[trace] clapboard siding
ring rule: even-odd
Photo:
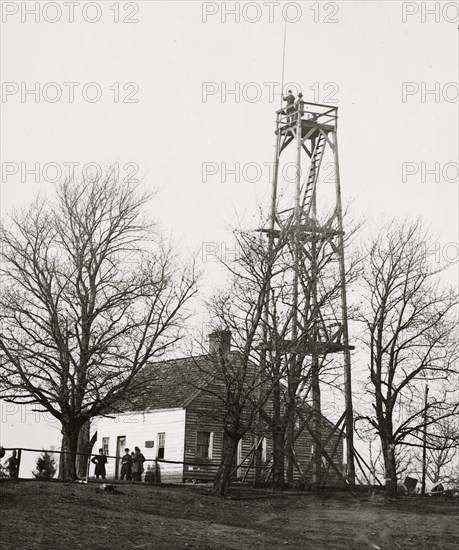
[[[184,479],[191,479],[208,480],[213,479],[221,460],[223,443],[222,406],[221,400],[209,391],[218,391],[218,385],[212,384],[208,386],[207,391],[202,391],[187,407],[186,413],[185,434],[185,455]],[[212,433],[212,459],[204,459],[196,457],[197,437],[197,431],[208,431]]]
[[[295,465],[293,475],[295,481],[301,480],[303,474],[307,471],[306,480],[312,481],[312,469],[308,467],[312,458],[312,450],[314,443],[313,439],[308,432],[305,431],[300,434],[295,443],[295,452],[298,465],[301,470]],[[323,477],[322,481],[327,484],[335,484],[340,483],[338,475],[329,467],[327,462],[323,458]],[[333,457],[333,462],[342,473],[343,471],[343,442],[341,440]],[[250,461],[249,457],[243,464],[240,470],[241,476],[245,476],[247,468],[248,470],[246,477],[247,480],[253,480],[255,471],[253,465],[249,467]],[[248,433],[244,438],[241,444],[241,458],[244,459],[251,450],[251,437]],[[273,450],[272,440],[266,427],[266,442],[265,446],[266,450],[266,457],[267,459]],[[334,436],[325,448],[331,457],[336,440],[336,436]],[[330,430],[329,424],[324,422],[322,439],[326,438],[327,434]],[[287,457],[284,464],[287,469]]]
[[[160,410],[152,412],[119,414],[112,418],[97,418],[97,441],[94,447],[97,451],[102,445],[102,439],[109,437],[109,456],[116,456],[117,437],[126,435],[126,445],[132,452],[135,446],[139,447],[147,460],[154,460],[157,456],[158,433],[165,432],[165,454],[164,459],[173,461],[182,462],[184,454],[184,443],[185,409],[173,409],[169,410]],[[183,478],[183,464],[171,464],[160,462],[161,482],[181,482]],[[111,457],[108,461],[106,468],[108,478],[115,478],[115,459]],[[154,448],[145,448],[145,441],[154,441]],[[146,471],[148,465],[153,462],[146,462],[144,466]]]
[[[222,412],[222,402],[210,392],[217,393],[223,389],[214,384],[198,395],[187,407],[185,431],[185,458],[184,479],[212,480],[221,461],[223,441]],[[305,472],[311,461],[313,444],[313,439],[307,431],[303,430],[295,443],[295,453],[301,472]],[[196,457],[196,440],[198,431],[212,431],[213,437],[212,459],[204,460]],[[238,450],[238,464],[250,453],[252,446],[252,437],[250,432],[243,437]],[[341,440],[335,453],[333,461],[340,471],[343,471],[343,441]],[[324,460],[323,473],[327,471],[326,482],[330,484],[339,483],[339,478]],[[266,440],[266,458],[272,451],[272,442],[267,425],[264,428]],[[324,418],[322,425],[322,440],[326,438],[332,427],[331,423]],[[240,477],[244,476],[249,465],[251,458],[247,458],[237,473]],[[335,434],[325,447],[330,456],[338,436]],[[302,475],[295,465],[294,472],[294,479],[299,480]],[[253,463],[246,477],[250,481],[254,476]],[[306,479],[312,480],[312,470],[310,469]]]

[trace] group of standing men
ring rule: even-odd
[[[130,451],[127,447],[121,461],[121,466],[120,479],[123,480],[142,481],[142,474],[144,470],[144,466],[143,465],[146,459],[137,445],[134,452],[130,453]],[[99,449],[99,454],[93,457],[91,461],[95,466],[95,475],[96,479],[100,478],[105,479],[106,475],[105,465],[107,462],[107,458],[102,449]]]
[[[287,123],[291,123],[295,122],[295,113],[297,110],[299,118],[302,118],[304,114],[304,104],[303,95],[300,91],[298,94],[298,98],[296,99],[291,90],[287,90],[287,96],[283,97],[283,99],[286,103],[285,114],[287,114]]]

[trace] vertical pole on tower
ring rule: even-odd
[[[346,415],[345,419],[346,433],[346,445],[347,475],[348,481],[351,485],[355,485],[354,444],[354,421],[353,416],[352,393],[351,358],[349,344],[348,316],[347,309],[346,282],[346,270],[344,252],[344,243],[343,220],[340,177],[337,133],[338,121],[338,115],[333,133],[334,159],[336,180],[335,184],[336,188],[336,210],[338,221],[338,254],[340,285],[342,320],[342,337],[344,349],[344,386]]]

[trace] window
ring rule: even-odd
[[[198,431],[197,434],[196,457],[201,458],[205,458],[209,459],[212,458],[212,432],[202,431]]]
[[[157,458],[160,459],[164,459],[165,453],[165,432],[160,432],[162,433],[158,433],[158,437],[157,450]]]
[[[251,451],[255,446],[258,451],[262,450],[261,451],[261,460],[262,462],[266,462],[267,458],[267,442],[266,437],[263,436],[260,444],[260,437],[252,433],[251,438]]]
[[[102,437],[102,445],[103,453],[106,455],[110,454],[109,453],[109,439],[108,437],[104,437],[103,439]]]
[[[266,437],[263,437],[262,444],[262,457],[261,459],[264,464],[267,460],[267,442]]]

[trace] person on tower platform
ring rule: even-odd
[[[305,110],[304,108],[305,102],[303,99],[303,95],[301,92],[298,94],[298,98],[296,102],[296,109],[298,114],[297,116],[301,119],[303,118]]]
[[[294,105],[295,101],[295,98],[291,90],[288,90],[287,95],[286,97],[283,97],[283,100],[287,102],[285,111],[287,115],[287,122],[288,124],[294,121],[294,116],[293,114],[295,109]]]

